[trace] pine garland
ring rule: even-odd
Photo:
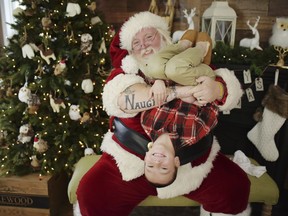
[[[247,48],[236,46],[233,48],[221,42],[217,42],[212,52],[212,64],[217,65],[246,65],[250,66],[251,73],[255,73],[256,75],[260,76],[266,67],[271,64],[275,64],[278,60],[278,54],[272,46],[267,47],[262,51],[254,49],[255,50],[251,50]]]

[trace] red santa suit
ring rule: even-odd
[[[151,195],[164,199],[182,195],[201,203],[201,216],[215,215],[238,215],[249,216],[249,210],[247,207],[249,194],[250,184],[246,174],[235,164],[219,152],[220,148],[219,144],[214,140],[208,152],[202,156],[186,164],[179,167],[176,180],[169,186],[162,188],[155,188],[147,182],[144,176],[144,154],[142,155],[129,148],[116,137],[112,126],[111,130],[107,132],[103,140],[101,147],[103,154],[100,159],[84,176],[80,182],[77,192],[77,197],[82,216],[128,216],[133,209],[143,200]],[[135,131],[144,137],[148,138],[141,125],[140,120],[141,114],[128,114],[119,108],[117,101],[120,94],[128,87],[137,83],[145,83],[144,79],[136,73],[128,73],[121,68],[122,64],[122,60],[129,52],[120,48],[118,34],[112,42],[110,49],[112,63],[115,69],[111,72],[103,91],[103,104],[112,121],[114,116],[118,117],[126,127]],[[224,104],[219,106],[219,110],[229,110],[235,107],[242,94],[240,83],[234,75],[226,69],[219,69],[215,71],[218,77],[222,78],[226,84],[227,94]],[[162,25],[157,26],[158,15],[155,17],[148,12],[144,12],[146,17],[140,17],[143,22],[139,24],[137,32],[141,29],[140,24],[144,27],[150,26],[158,28],[167,27],[159,21]],[[121,41],[123,49],[126,45]],[[128,28],[128,33],[134,34]]]

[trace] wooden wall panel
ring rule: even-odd
[[[270,0],[269,5],[269,10],[268,12],[269,16],[286,17],[288,17],[288,4],[287,0]]]
[[[236,43],[238,43],[242,38],[253,37],[252,32],[246,24],[248,19],[252,25],[259,15],[261,18],[257,28],[260,35],[260,41],[263,46],[267,45],[272,33],[272,28],[276,18],[277,17],[286,15],[288,18],[288,7],[287,0],[228,0],[229,5],[234,9],[237,15],[236,34]],[[108,0],[96,0],[98,9],[104,12],[106,21],[114,25],[117,31],[121,27],[122,23],[133,14],[140,11],[148,10],[151,0]],[[196,7],[196,16],[193,18],[195,29],[199,30],[201,25],[201,17],[204,12],[211,4],[215,0],[174,0],[175,4],[175,13],[173,21],[172,32],[179,30],[184,30],[188,28],[186,20],[183,16],[183,9],[187,9],[189,10]],[[157,0],[158,6],[161,14],[165,9],[165,4],[168,0]]]

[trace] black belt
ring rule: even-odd
[[[123,124],[121,120],[115,117],[114,120],[114,134],[121,143],[123,145],[135,152],[141,155],[145,155],[148,150],[147,144],[151,141],[141,134],[127,127]],[[202,156],[209,150],[212,145],[213,139],[212,133],[210,133],[204,137],[196,143],[192,145],[188,145],[177,147],[179,146],[174,146],[176,152],[176,156],[179,156],[181,166],[182,165],[188,163]]]
[[[202,156],[211,148],[213,141],[213,133],[211,132],[208,134],[199,141],[196,143],[192,145],[185,145],[175,150],[176,152],[176,156],[179,156],[181,166],[182,165],[188,163]]]
[[[114,120],[114,125],[115,129],[114,130],[114,134],[119,141],[124,145],[130,149],[141,155],[145,155],[145,154],[148,150],[147,144],[151,141],[149,140],[141,134],[133,130],[126,127],[121,121],[121,120],[115,117]]]

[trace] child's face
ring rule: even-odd
[[[152,148],[147,152],[146,153],[144,160],[145,164],[145,176],[148,181],[155,184],[159,184],[164,185],[170,182],[175,177],[175,173],[177,170],[177,168],[180,164],[179,158],[175,156],[175,152],[169,136],[169,135],[163,139],[163,135],[161,135],[153,144]]]

